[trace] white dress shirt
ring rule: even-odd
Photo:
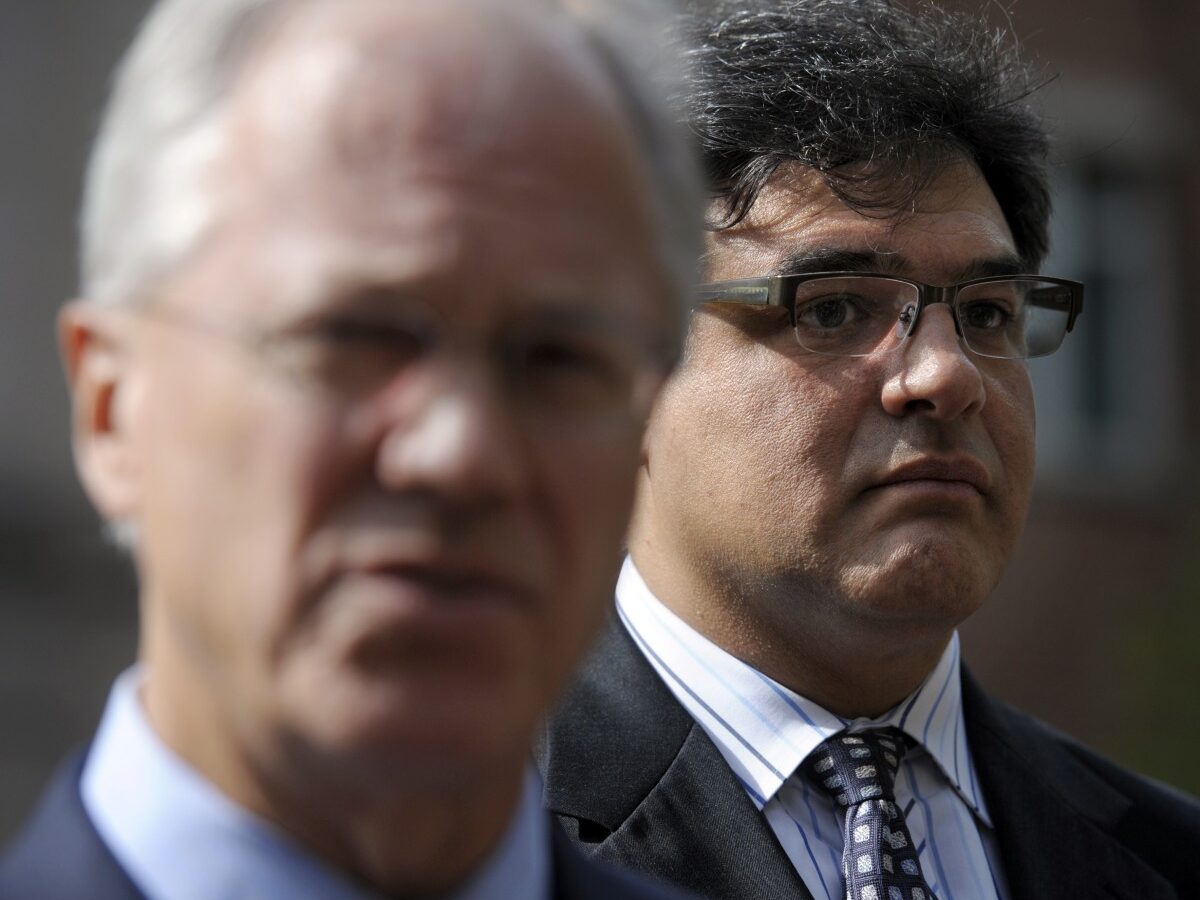
[[[842,817],[832,798],[810,783],[797,768],[822,741],[838,732],[895,725],[917,742],[904,758],[895,782],[896,797],[917,848],[924,877],[939,900],[1002,900],[1007,897],[996,840],[978,784],[963,724],[958,635],[953,636],[935,669],[912,695],[880,719],[843,719],[781,685],[706,639],[664,606],[649,590],[630,558],[626,560],[617,585],[617,613],[650,663],[718,748],[753,802],[759,807],[806,886],[817,900],[837,900],[845,895],[841,871]]]
[[[163,744],[150,726],[138,699],[139,672],[135,667],[116,681],[80,780],[84,807],[101,837],[137,887],[151,900],[380,900],[377,895],[315,858],[281,831],[234,803]],[[447,900],[510,900],[514,897],[548,900],[550,893],[550,840],[546,818],[540,807],[541,785],[533,769],[528,770],[518,811],[503,840],[477,874]]]

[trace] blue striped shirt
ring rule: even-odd
[[[935,669],[912,695],[881,718],[847,720],[777,683],[706,639],[666,608],[648,589],[630,558],[626,559],[617,586],[617,611],[623,623],[663,681],[713,741],[754,803],[759,807],[800,876],[817,900],[839,900],[844,894],[841,870],[842,818],[832,799],[796,772],[801,763],[821,742],[835,733],[889,725],[903,729],[917,744],[903,759],[896,781],[896,796],[918,850],[923,874],[939,900],[1004,900],[1007,896],[996,840],[975,772],[963,724],[958,633],[953,635]]]

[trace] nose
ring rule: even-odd
[[[896,417],[915,414],[946,421],[978,414],[985,406],[986,390],[981,372],[958,336],[950,306],[939,303],[925,307],[913,330],[891,357],[896,360],[883,385],[882,400],[885,411]]]
[[[376,478],[386,490],[430,493],[459,507],[491,506],[512,499],[523,487],[529,455],[528,436],[517,419],[517,412],[486,366],[461,360],[434,367],[417,383],[399,385],[395,396],[387,399],[383,434],[376,455]]]

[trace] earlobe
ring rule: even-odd
[[[128,340],[128,317],[121,312],[82,301],[73,301],[64,307],[58,318],[58,338],[72,405],[71,419],[73,448],[77,470],[86,492],[102,516],[109,521],[128,521],[135,517],[138,491],[138,468],[128,423],[133,391]]]

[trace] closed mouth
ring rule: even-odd
[[[941,459],[929,458],[895,467],[869,486],[868,490],[887,487],[926,483],[932,485],[940,484],[949,487],[957,485],[969,487],[979,494],[985,496],[990,492],[990,480],[987,470],[978,462],[972,458]]]
[[[377,563],[352,570],[368,577],[396,581],[452,601],[456,598],[468,599],[483,596],[516,598],[528,593],[529,588],[515,579],[486,566],[467,563],[420,561],[394,561]]]

